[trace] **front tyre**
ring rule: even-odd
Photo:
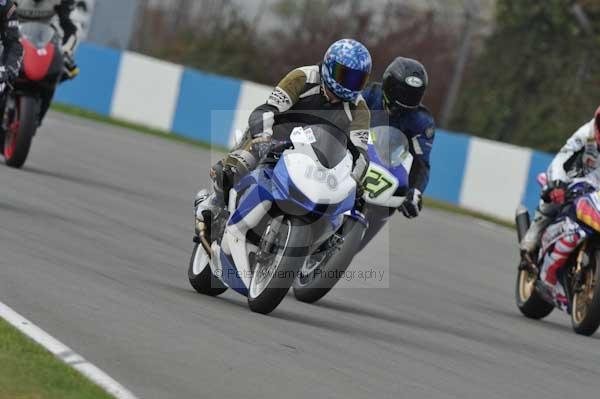
[[[310,257],[294,282],[293,287],[295,296],[299,301],[307,303],[314,303],[323,297],[336,285],[343,274],[351,263],[360,245],[366,227],[360,222],[352,218],[347,217],[341,231],[338,232],[343,241],[339,247],[319,252],[313,253]]]
[[[202,245],[196,243],[191,257],[188,270],[188,278],[191,285],[197,292],[211,296],[217,296],[225,292],[227,288],[218,278],[213,275],[211,268],[209,264],[210,260]]]
[[[248,304],[251,310],[258,313],[267,314],[271,312],[280,304],[292,285],[308,254],[312,235],[309,226],[298,219],[280,216],[273,219],[267,228],[261,240],[259,252],[258,252],[248,293]]]
[[[9,125],[5,134],[3,154],[5,158],[5,162],[9,167],[20,168],[24,165],[30,151],[31,143],[37,129],[38,125],[40,109],[40,100],[37,98],[24,96],[15,98],[15,108],[6,112],[13,112],[9,119]]]
[[[531,319],[541,319],[549,315],[553,311],[554,306],[545,301],[538,292],[536,288],[537,279],[537,275],[526,269],[519,269],[517,277],[515,295],[517,307],[518,307],[522,314]]]
[[[589,265],[582,271],[583,275],[583,282],[579,288],[573,295],[571,318],[574,331],[578,334],[589,336],[593,335],[597,330],[600,325],[600,289],[599,278],[600,250],[596,249],[590,259]]]

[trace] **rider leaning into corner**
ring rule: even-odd
[[[534,253],[539,245],[542,232],[553,221],[561,207],[565,203],[568,184],[575,178],[587,177],[596,182],[600,182],[600,107],[595,112],[594,119],[579,128],[568,140],[553,160],[547,172],[548,185],[542,194],[542,198],[536,211],[534,220],[521,242],[521,250],[524,256],[535,258]],[[545,256],[541,272],[541,279],[556,298],[566,297],[561,284],[557,284],[557,273],[567,260],[580,241],[585,238],[577,234],[564,236],[556,245],[555,249]]]
[[[372,62],[367,48],[356,40],[344,39],[331,44],[321,64],[303,67],[293,70],[278,84],[265,103],[254,110],[249,119],[249,127],[242,142],[225,158],[212,167],[210,174],[215,191],[212,195],[206,190],[201,190],[196,197],[196,214],[199,221],[203,221],[209,217],[214,218],[225,206],[227,194],[237,181],[256,167],[265,149],[269,147],[274,128],[280,125],[298,123],[307,125],[317,123],[330,123],[349,134],[348,146],[354,160],[352,176],[358,182],[362,181],[368,166],[367,146],[370,123],[370,111],[361,93],[370,75]],[[357,190],[358,197],[361,190]]]
[[[372,113],[371,127],[389,125],[398,129],[406,135],[410,143],[410,151],[414,159],[409,178],[409,190],[405,200],[399,209],[407,218],[416,218],[422,209],[422,195],[428,185],[430,170],[430,154],[433,146],[435,131],[435,123],[431,112],[421,103],[428,85],[428,75],[423,65],[414,59],[398,57],[385,70],[382,83],[373,83],[368,86],[363,95]]]
[[[57,15],[60,26],[63,31],[62,48],[65,62],[63,75],[65,79],[73,79],[79,74],[79,69],[74,61],[74,53],[77,46],[77,27],[71,18],[71,14],[75,7],[75,0],[18,0],[14,2],[18,4],[17,13],[19,20],[24,21],[50,21]],[[52,92],[44,96],[40,118],[41,123],[50,105],[54,93]]]

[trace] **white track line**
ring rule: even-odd
[[[87,361],[68,347],[57,340],[29,321],[6,305],[0,302],[0,317],[46,349],[66,364],[75,369],[109,393],[118,399],[138,399],[137,397],[112,378],[95,366]]]

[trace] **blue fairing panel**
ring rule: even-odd
[[[248,289],[245,285],[240,276],[238,271],[235,266],[233,261],[226,255],[220,250],[220,257],[222,268],[222,274],[221,279],[231,288],[242,295],[247,296],[248,294]]]
[[[235,188],[238,193],[241,193],[251,187],[249,191],[243,195],[236,210],[231,217],[228,224],[233,225],[238,223],[246,217],[259,203],[266,201],[273,201],[273,195],[271,194],[272,180],[271,181],[272,170],[265,168],[254,170],[250,175],[244,177]]]

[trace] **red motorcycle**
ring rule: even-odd
[[[3,105],[2,120],[0,135],[4,134],[4,140],[0,140],[5,161],[8,166],[16,168],[22,167],[27,158],[33,138],[49,105],[55,90],[62,77],[64,69],[64,59],[61,43],[61,36],[54,27],[46,23],[32,21],[21,23],[21,29],[22,33],[21,42],[24,48],[24,55],[23,64],[19,76],[7,94]]]

